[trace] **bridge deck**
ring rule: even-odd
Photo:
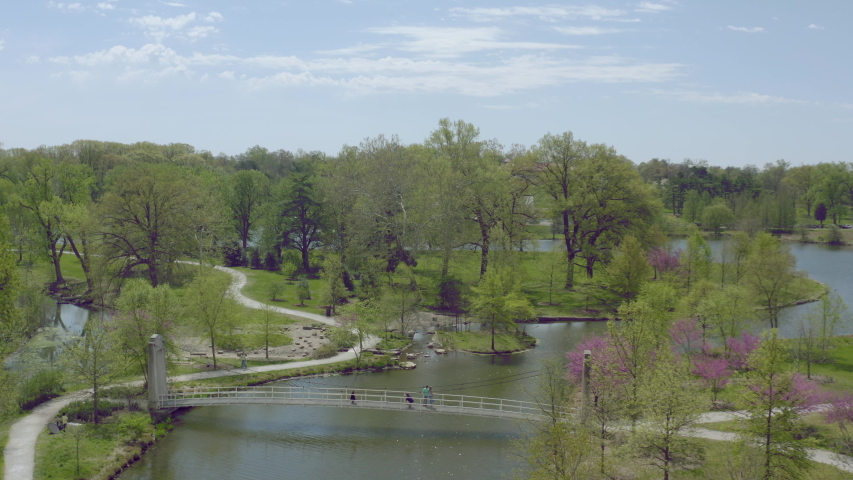
[[[407,402],[405,396],[406,392],[381,390],[355,389],[355,403],[349,398],[354,390],[279,386],[261,386],[257,387],[206,387],[175,390],[159,396],[159,408],[171,408],[193,406],[238,405],[281,405],[347,408],[360,408],[427,413],[451,414],[513,419],[536,419],[544,416],[542,412],[551,410],[551,406],[528,402],[496,398],[462,395],[436,394],[431,402],[422,398],[422,395],[413,396],[413,403]],[[564,416],[572,414],[569,410],[554,410]]]

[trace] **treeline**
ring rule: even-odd
[[[751,165],[743,167],[710,167],[707,162],[687,159],[680,163],[657,159],[638,164],[638,170],[643,179],[657,188],[661,200],[668,209],[692,222],[712,223],[712,228],[723,222],[751,231],[762,229],[793,230],[801,214],[822,222],[828,218],[833,224],[839,224],[846,218],[853,203],[853,163],[843,162],[796,166],[782,160],[764,165],[763,170]],[[712,211],[706,212],[708,207],[714,207]]]
[[[55,288],[65,283],[60,261],[63,254],[77,255],[86,277],[86,296],[107,297],[125,277],[145,275],[153,286],[172,278],[176,260],[189,258],[203,262],[220,255],[227,264],[279,269],[283,263],[294,264],[301,273],[314,274],[320,264],[319,249],[339,253],[346,276],[393,270],[400,264],[414,266],[422,252],[435,252],[442,257],[442,275],[448,275],[453,251],[468,246],[481,251],[480,274],[487,273],[492,251],[522,249],[531,236],[528,225],[541,218],[557,218],[561,222],[568,265],[583,265],[589,275],[627,233],[642,238],[661,210],[653,189],[642,181],[634,165],[609,146],[578,141],[569,133],[545,136],[530,150],[516,145],[506,151],[497,141],[481,139],[477,128],[467,122],[444,119],[423,143],[404,145],[395,137],[370,137],[357,146],[345,146],[335,158],[312,152],[272,152],[257,146],[235,157],[200,152],[188,145],[123,144],[89,141],[32,150],[4,150],[0,159],[0,204],[8,218],[18,263],[44,258],[53,266]],[[566,268],[566,286],[573,284],[572,268]]]

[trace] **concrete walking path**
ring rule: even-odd
[[[34,476],[35,448],[38,435],[45,431],[45,426],[63,410],[72,401],[88,398],[92,393],[87,390],[67,394],[41,405],[11,427],[7,444],[4,451],[5,465],[3,478],[7,480],[32,480]],[[252,373],[288,370],[347,361],[355,358],[357,350],[351,349],[328,359],[301,361],[243,369],[237,369],[201,372],[170,377],[170,381],[175,382],[251,374]],[[268,306],[244,296],[240,291],[247,283],[246,274],[229,268],[216,266],[217,269],[228,273],[234,278],[230,291],[238,302],[249,308],[262,309]],[[277,312],[335,326],[334,318],[278,307],[269,307]],[[370,337],[365,343],[364,348],[373,348],[380,340],[376,337]]]

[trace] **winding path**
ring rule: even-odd
[[[72,401],[84,399],[91,395],[90,391],[85,390],[64,395],[37,407],[31,413],[12,425],[4,452],[5,464],[3,478],[7,480],[32,480],[34,476],[35,448],[38,435],[45,431],[45,425],[57,416]],[[237,369],[201,372],[170,377],[171,381],[179,382],[193,380],[250,374],[260,372],[281,371],[340,362],[355,359],[357,349],[351,349],[327,359],[292,362],[284,364],[260,366],[247,369]],[[230,291],[238,302],[249,308],[259,309],[266,308],[265,304],[251,299],[242,294],[241,290],[247,283],[246,275],[234,269],[218,266],[214,268],[230,274],[233,280]],[[335,326],[334,318],[273,306],[272,309],[277,312]],[[380,339],[371,336],[365,343],[365,348],[373,348]]]

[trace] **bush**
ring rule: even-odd
[[[274,252],[270,251],[271,252],[267,252],[264,258],[264,268],[269,271],[278,271],[280,266],[280,261]]]
[[[840,229],[837,225],[829,225],[829,231],[826,236],[827,243],[835,245],[843,244],[843,238]]]
[[[250,253],[249,256],[250,267],[253,269],[262,269],[263,267],[261,257],[259,252],[257,248],[253,248]]]
[[[31,410],[37,406],[58,396],[64,391],[62,383],[62,374],[57,370],[42,370],[24,379],[20,387],[20,391],[18,399],[18,403],[21,409],[26,410]]]
[[[150,424],[150,418],[147,414],[141,413],[133,413],[122,416],[119,424],[119,428],[122,433],[134,439],[139,438],[147,429]]]
[[[312,358],[317,359],[321,359],[330,358],[336,355],[339,347],[332,343],[320,346],[312,355]]]
[[[94,421],[94,407],[92,398],[81,401],[76,401],[69,404],[64,410],[70,421],[76,420],[89,423]],[[107,400],[100,400],[98,404],[98,415],[100,419],[108,416],[114,412],[123,409],[123,405],[118,403]]]
[[[222,247],[224,265],[227,267],[231,267],[244,266],[245,264],[243,251],[239,243],[235,241],[230,241]]]

